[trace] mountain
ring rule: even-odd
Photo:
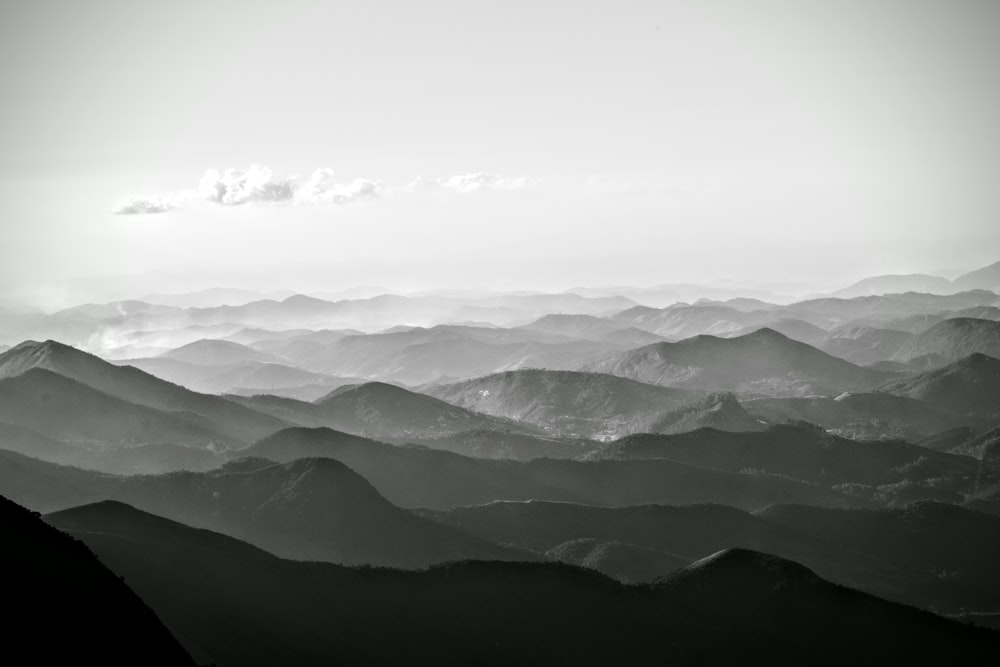
[[[433,449],[443,450],[471,457],[494,459],[507,459],[525,461],[540,458],[550,458],[571,459],[584,455],[597,447],[599,443],[594,440],[543,435],[536,435],[513,431],[502,431],[478,429],[432,438],[421,438],[414,444],[421,444]]]
[[[607,373],[648,383],[689,389],[720,392],[733,391],[781,396],[811,394],[833,394],[866,389],[888,378],[888,374],[859,367],[766,328],[747,335],[729,339],[710,336],[698,336],[675,343],[660,343],[612,355],[599,362],[584,365],[583,370]]]
[[[748,413],[731,393],[712,394],[694,404],[670,412],[656,420],[647,431],[651,433],[681,433],[706,428],[710,428],[724,431],[743,432],[762,431],[766,429],[766,425]]]
[[[326,394],[336,387],[358,382],[357,378],[340,378],[312,372],[280,363],[251,361],[226,365],[199,365],[161,357],[120,360],[115,364],[133,366],[149,374],[199,393],[217,394],[238,393],[249,395],[264,393],[287,396],[304,400],[313,400]]]
[[[915,357],[931,354],[939,355],[949,362],[954,361],[974,353],[984,354],[1000,359],[1000,322],[971,318],[955,318],[945,320],[916,336],[900,348],[893,358],[899,361],[906,361]]]
[[[719,502],[755,509],[793,496],[814,504],[851,505],[860,501],[817,486],[786,479],[711,470],[668,460],[620,461],[582,461],[539,459],[522,462],[476,459],[421,447],[400,447],[379,443],[351,441],[323,429],[287,429],[257,443],[241,453],[288,461],[304,456],[333,456],[370,480],[382,494],[399,506],[441,508],[506,500],[543,499],[615,506],[656,502],[672,503]]]
[[[649,505],[609,508],[572,503],[532,502],[501,502],[472,507],[460,507],[441,512],[424,512],[427,516],[482,539],[550,555],[585,555],[603,544],[629,545],[610,552],[617,555],[615,576],[634,581],[652,581],[651,568],[670,564],[665,555],[687,564],[730,546],[764,551],[804,564],[829,580],[890,599],[924,607],[934,606],[955,611],[974,601],[976,610],[993,608],[981,596],[942,580],[934,573],[914,569],[908,564],[889,564],[875,556],[845,548],[811,533],[805,533],[747,512],[720,505],[693,505],[683,506]],[[964,536],[965,543],[974,539],[975,532]]]
[[[758,512],[758,516],[772,522],[913,571],[924,572],[947,578],[962,589],[970,607],[995,607],[1000,600],[1000,577],[995,566],[1000,554],[1000,518],[948,504],[921,501],[898,509],[871,509],[843,511],[797,505],[778,505]]]
[[[861,296],[895,294],[910,292],[916,292],[938,294],[948,294],[962,290],[946,278],[925,274],[906,274],[902,275],[885,275],[866,278],[833,293],[832,296],[842,298],[850,298]]]
[[[615,436],[648,429],[658,415],[697,400],[699,395],[688,391],[646,384],[605,374],[531,369],[522,369],[446,385],[439,385],[421,388],[424,392],[458,406],[495,416],[534,424],[553,434],[584,437]]]
[[[867,366],[877,362],[893,359],[900,349],[912,340],[913,334],[908,332],[860,325],[847,326],[833,330],[815,346],[827,353],[859,365]]]
[[[215,430],[211,422],[192,414],[167,412],[129,402],[103,393],[87,385],[42,368],[33,368],[17,376],[0,379],[0,420],[31,430],[53,439],[116,446],[156,443],[180,443],[205,447],[223,446],[232,442],[225,435]]]
[[[472,430],[524,430],[530,433],[534,428],[511,421],[478,413],[451,404],[429,395],[410,391],[397,386],[379,382],[371,382],[358,385],[348,385],[335,389],[314,403],[327,424],[346,431],[378,438],[404,439],[409,438],[430,438]]]
[[[149,607],[96,557],[82,542],[45,523],[35,514],[0,496],[0,533],[5,547],[0,554],[0,565],[5,573],[3,604],[8,611],[4,621],[4,652],[8,660],[23,664],[67,665],[71,664],[184,666],[196,664]]]
[[[667,655],[680,664],[728,664],[750,655],[767,655],[769,664],[842,664],[859,654],[878,661],[971,661],[1000,647],[997,635],[829,584],[812,575],[788,576],[802,567],[757,553],[742,559],[767,565],[734,567],[729,557],[697,572],[650,587],[628,587],[586,570],[554,563],[456,563],[420,572],[400,572],[282,561],[238,542],[117,505],[102,504],[46,518],[84,541],[160,613],[168,623],[220,664],[252,665],[389,664],[435,665],[654,664]],[[765,622],[746,614],[746,608],[766,608]],[[737,581],[739,601],[719,592]]]
[[[33,368],[46,369],[77,381],[109,395],[132,403],[166,412],[187,413],[200,417],[205,425],[230,440],[248,442],[286,426],[284,422],[219,397],[196,393],[164,381],[135,368],[115,366],[97,357],[54,341],[39,342],[27,341],[0,355],[0,379],[13,377]]]
[[[880,386],[879,391],[921,400],[961,415],[979,416],[991,420],[1000,419],[1000,406],[997,399],[1000,394],[1000,359],[982,354],[975,353],[944,367],[890,381]]]
[[[669,339],[676,340],[698,335],[708,334],[720,336],[733,334],[749,327],[760,328],[778,317],[770,311],[756,310],[748,312],[722,304],[679,304],[660,310],[643,307],[632,308],[618,313],[611,318],[620,327],[634,327]]]
[[[626,583],[651,582],[689,564],[688,560],[673,554],[617,541],[606,541],[602,542],[592,538],[581,538],[562,543],[546,551],[546,555],[555,560],[598,571],[610,577]]]
[[[989,290],[995,292],[1000,291],[1000,261],[988,266],[962,275],[956,278],[953,282],[958,289],[967,290]]]
[[[882,438],[899,438],[912,442],[951,429],[970,424],[978,426],[984,423],[984,419],[950,411],[937,402],[890,394],[882,391],[846,393],[836,397],[780,398],[764,398],[745,401],[743,405],[748,412],[760,419],[773,423],[804,421],[818,425],[838,435],[861,440],[876,440]]]
[[[163,353],[159,357],[197,365],[228,365],[251,362],[268,363],[275,363],[279,361],[277,357],[253,349],[245,345],[230,341],[220,340],[202,339]]]
[[[796,479],[825,486],[854,485],[875,488],[907,481],[932,483],[935,494],[957,494],[970,489],[977,479],[978,465],[974,459],[936,452],[900,441],[859,442],[827,434],[818,429],[794,425],[775,425],[762,432],[738,433],[707,429],[674,435],[635,434],[604,445],[587,456],[588,460],[633,460],[666,459],[691,465],[735,472],[746,470]],[[877,489],[868,488],[869,495]]]
[[[828,335],[827,331],[815,325],[800,319],[788,318],[782,318],[769,321],[767,327],[791,339],[817,347]],[[736,337],[750,334],[758,330],[760,326],[755,324],[739,329],[728,337]]]
[[[303,459],[283,464],[262,461],[252,466],[230,465],[204,473],[182,472],[159,475],[120,477],[49,464],[7,452],[0,452],[0,486],[10,497],[32,509],[48,511],[100,500],[116,500],[196,527],[214,530],[244,540],[285,558],[416,568],[434,563],[471,558],[490,559],[525,558],[522,554],[494,545],[417,516],[388,502],[369,482],[342,463],[329,458]]]

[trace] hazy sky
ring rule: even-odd
[[[972,268],[1000,259],[1000,73],[1000,2],[893,0],[678,2],[182,2],[5,0],[0,6],[0,293],[36,294],[81,277],[159,272],[191,283],[329,289],[372,283],[396,288],[467,287],[558,289],[574,285],[728,279],[761,284],[831,286],[872,273]]]

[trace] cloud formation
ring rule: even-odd
[[[506,192],[527,189],[532,183],[525,177],[510,178],[491,173],[478,172],[434,179],[427,179],[419,177],[405,189],[415,192],[447,192],[461,194],[489,191],[500,192]]]
[[[122,202],[114,208],[114,213],[118,215],[137,215],[163,213],[179,207],[179,205],[174,198],[149,197],[130,197]]]
[[[344,205],[381,199],[399,194],[423,193],[468,194],[482,192],[509,192],[528,188],[532,183],[525,177],[511,178],[489,173],[474,173],[430,179],[419,178],[403,188],[390,189],[375,181],[360,178],[346,183],[335,182],[333,169],[317,168],[304,183],[299,184],[295,175],[277,179],[270,169],[259,165],[253,165],[248,169],[207,170],[195,190],[165,197],[132,197],[114,209],[114,213],[125,215],[160,213],[179,208],[190,201],[202,201],[223,206],[292,204],[309,205]]]
[[[222,174],[214,169],[209,169],[199,182],[198,193],[203,199],[224,205],[239,205],[254,202],[261,203],[286,201],[292,199],[295,193],[295,176],[277,180],[269,169],[253,164],[248,170],[228,169]]]

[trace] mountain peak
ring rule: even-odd
[[[727,548],[694,562],[667,580],[674,583],[690,583],[707,582],[714,586],[753,587],[763,586],[774,589],[796,587],[815,584],[822,581],[812,570],[792,561],[773,555],[744,548]]]

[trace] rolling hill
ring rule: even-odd
[[[552,434],[581,437],[614,436],[648,429],[658,416],[680,406],[695,402],[699,397],[697,393],[652,385],[604,374],[524,369],[496,374],[452,384],[423,387],[422,391],[453,404],[493,416],[531,423]]]
[[[887,382],[879,387],[879,391],[923,401],[931,405],[946,409],[960,415],[981,417],[989,420],[1000,419],[1000,365],[1000,358],[975,353],[941,368]]]
[[[769,329],[761,329],[753,333],[734,338],[719,338],[712,336],[698,336],[675,343],[660,343],[613,355],[599,362],[585,365],[584,370],[607,373],[653,384],[696,390],[723,392],[732,391],[780,396],[791,396],[809,394],[836,394],[846,391],[864,390],[889,378],[888,374],[859,367]]]

